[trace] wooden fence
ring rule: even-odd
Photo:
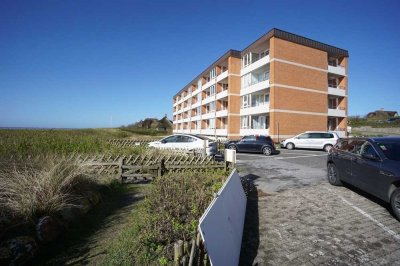
[[[199,233],[198,233],[196,238],[192,239],[190,242],[186,241],[180,240],[174,243],[174,266],[206,266],[211,265],[203,242],[201,237]]]
[[[132,181],[151,180],[155,178],[171,172],[200,171],[206,171],[212,169],[225,169],[225,163],[216,161],[211,157],[206,157],[199,155],[176,154],[140,155],[91,155],[74,154],[67,156],[54,156],[57,160],[64,159],[74,160],[83,165],[87,166],[90,170],[100,175],[110,175],[114,176],[122,181]],[[15,165],[19,162],[25,163],[30,161],[32,162],[37,161],[37,162],[49,160],[49,156],[43,155],[44,156],[26,157],[12,157],[0,159],[0,165]]]
[[[131,147],[137,146],[144,145],[148,144],[150,142],[157,141],[160,139],[150,139],[146,140],[140,139],[142,140],[121,139],[109,139],[107,142],[115,146],[120,148]]]

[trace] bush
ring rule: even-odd
[[[213,194],[218,191],[226,178],[226,172],[222,171],[211,171],[203,173],[197,173],[193,172],[189,173],[169,174],[162,177],[154,181],[151,186],[144,201],[131,218],[131,226],[124,231],[113,244],[104,264],[131,265],[145,265],[158,264],[167,260],[171,261],[173,258],[173,243],[179,240],[189,240],[196,236],[199,219],[213,198]]]
[[[28,223],[34,223],[40,216],[52,215],[66,207],[72,206],[90,191],[95,190],[97,186],[96,180],[88,174],[86,167],[67,159],[60,159],[56,160],[55,157],[50,157],[44,162],[31,161],[23,165],[17,165],[13,168],[0,170],[0,209],[6,212],[2,214]]]

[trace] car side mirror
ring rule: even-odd
[[[378,156],[370,154],[362,154],[362,157],[365,159],[369,160],[376,161],[380,160]]]
[[[168,143],[164,140],[159,141],[163,144]]]

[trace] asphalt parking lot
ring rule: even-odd
[[[321,151],[299,150],[281,150],[280,154],[268,157],[256,154],[237,154],[237,167],[240,175],[253,180],[258,192],[249,197],[243,238],[240,265],[247,265],[400,265],[400,223],[391,215],[387,204],[365,193],[349,186],[339,187],[330,186],[326,178],[326,153]]]

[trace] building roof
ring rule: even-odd
[[[192,84],[197,82],[197,80],[203,76],[213,68],[231,56],[233,57],[240,58],[249,51],[252,46],[263,42],[268,40],[273,37],[281,39],[295,43],[313,48],[327,52],[330,56],[345,57],[349,57],[348,51],[343,49],[320,42],[304,37],[275,28],[274,28],[259,38],[241,51],[233,50],[232,49],[228,51],[208,67],[190,82],[185,86],[177,93],[172,97],[174,98],[183,92],[186,88]]]
[[[263,42],[270,39],[270,38],[274,37],[295,43],[313,48],[327,52],[329,55],[341,57],[349,57],[348,51],[343,49],[339,48],[320,42],[304,37],[275,28],[274,28],[268,32],[255,41],[244,49],[243,48],[242,54],[246,54],[248,52],[249,48],[258,43]]]

